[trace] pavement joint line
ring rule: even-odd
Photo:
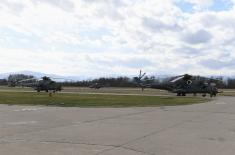
[[[61,142],[55,141],[40,141],[40,143],[57,143],[61,144],[60,143],[64,144],[68,144],[83,145],[99,146],[112,147],[113,149],[118,148],[122,148],[124,149],[133,151],[146,154],[151,155],[153,155],[146,152],[130,148],[124,146],[116,145],[111,145],[101,144],[89,143],[77,142],[73,143],[75,142],[63,142],[59,141]]]
[[[163,128],[159,130],[154,131],[145,135],[131,140],[126,142],[126,143],[121,144],[117,147],[121,148],[126,146],[124,145],[127,145],[134,142],[145,138],[153,135],[161,133],[165,131],[181,125],[187,122],[191,122],[193,120],[187,120],[180,122],[172,125],[165,128]],[[107,152],[113,150],[113,147],[112,149],[108,149],[104,150],[103,151],[96,154],[94,155],[99,155],[105,152]],[[130,147],[125,147],[128,148]]]
[[[215,112],[211,111],[184,111],[170,110],[166,110],[164,111],[168,111],[171,112],[169,111],[178,112],[189,112],[198,113],[196,112],[205,113],[218,114],[224,114],[235,115],[235,113],[229,112],[223,112],[213,111]]]
[[[179,110],[165,110],[163,111],[175,112],[179,112],[192,113],[198,113],[196,112],[204,113],[217,114],[224,114],[235,115],[235,113],[230,112],[226,112],[212,111],[195,111],[183,110],[177,111]]]
[[[155,109],[154,107],[154,110],[143,111],[131,113],[120,115],[106,117],[98,119],[89,120],[80,122],[79,124],[75,123],[70,124],[66,124],[54,127],[49,128],[47,129],[43,129],[36,131],[28,132],[24,133],[14,134],[6,136],[4,136],[0,137],[0,141],[8,138],[8,139],[15,136],[19,135],[23,135],[34,134],[47,131],[55,129],[64,128],[71,126],[80,126],[80,124],[84,124],[96,122],[106,120],[119,118],[124,117],[130,116],[137,115],[145,113],[150,113],[158,110],[160,109],[156,107]]]
[[[112,116],[104,118],[91,120],[85,121],[82,123],[90,123],[100,121],[111,119],[114,119],[124,117],[130,116],[137,115],[145,113],[149,113],[159,110],[156,106],[156,109],[152,110],[138,112],[132,113],[121,115]]]
[[[115,149],[116,148],[122,148],[124,149],[133,151],[146,154],[150,155],[152,154],[146,153],[146,152],[134,149],[123,146],[118,145],[114,145],[100,144],[92,143],[76,142],[60,141],[38,141],[41,143],[54,143],[63,144],[67,144],[82,145],[97,146],[111,147]]]
[[[146,152],[135,149],[129,148],[124,146],[116,145],[99,144],[93,143],[78,142],[64,141],[38,141],[30,140],[18,139],[14,139],[16,140],[8,141],[1,141],[0,144],[9,144],[22,142],[27,143],[48,143],[63,144],[81,145],[94,146],[112,147],[113,149],[117,148],[121,148],[127,150],[129,150],[140,153],[143,153],[147,155],[152,155],[154,154],[150,154]]]
[[[122,147],[126,147],[124,146],[129,144],[145,138],[153,135],[157,135],[158,134],[174,128],[182,125],[189,122],[193,122],[193,121],[202,117],[209,114],[209,115],[212,113],[206,113],[202,116],[202,115],[195,117],[197,118],[182,121],[172,125],[165,128],[163,128],[159,130],[154,131],[145,135],[134,139],[126,142],[127,143],[120,144],[119,148],[120,147],[121,148]],[[103,151],[96,154],[94,155],[99,155],[105,152],[107,152],[112,150],[114,149],[105,149],[107,150],[103,150]]]

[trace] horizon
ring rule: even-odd
[[[130,0],[62,0],[58,1],[52,0],[33,0],[17,1],[2,0],[0,7],[0,55],[0,73],[27,71],[38,72],[63,76],[76,76],[99,77],[113,75],[122,75],[129,76],[138,75],[140,68],[149,75],[181,75],[186,73],[194,75],[209,76],[224,76],[231,77],[235,76],[235,36],[235,0],[167,0],[163,2],[159,0],[138,1]]]

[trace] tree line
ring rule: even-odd
[[[131,78],[124,76],[120,77],[115,77],[117,78],[111,77],[103,77],[91,80],[85,80],[73,82],[66,81],[60,83],[64,86],[74,86],[87,87],[95,83],[98,83],[103,86],[110,87],[137,87],[136,79],[135,78]],[[160,81],[159,80],[152,76],[150,77],[147,76],[142,80],[145,81],[145,84],[156,82]]]
[[[63,85],[61,86],[72,86],[87,87],[95,83],[99,83],[101,85],[109,87],[137,87],[136,79],[124,76],[119,76],[121,77],[103,77],[95,79],[90,80],[72,81],[57,82]],[[17,74],[11,74],[13,75],[9,75],[6,79],[0,79],[0,85],[5,86],[17,86],[17,84],[18,82],[23,80],[26,79],[34,78],[35,77],[31,75]],[[228,78],[228,79],[223,81],[223,82],[219,82],[217,85],[218,88],[235,89],[235,78]],[[156,83],[160,83],[161,80],[153,76],[145,76],[143,80],[146,83],[144,84]],[[222,79],[221,77],[221,81],[222,81]]]
[[[19,74],[12,74],[10,75],[5,79],[0,79],[0,85],[6,86],[7,85],[11,87],[13,87],[17,86],[18,83],[23,80],[33,78],[35,77],[31,75]]]

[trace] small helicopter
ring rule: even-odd
[[[149,88],[166,90],[170,92],[178,94],[176,95],[179,96],[186,96],[186,94],[194,94],[195,96],[198,94],[202,94],[203,98],[204,96],[205,98],[208,93],[212,98],[213,96],[215,97],[219,92],[216,86],[216,84],[219,80],[220,83],[220,80],[216,79],[208,78],[199,76],[195,76],[187,74],[176,76],[168,79],[160,83],[158,83],[144,84],[144,80],[143,82],[142,80],[146,74],[147,73],[143,73],[142,75],[141,69],[139,75],[139,76],[134,78],[138,85],[139,86],[143,89],[142,90],[143,92],[144,88]]]
[[[89,88],[98,89],[102,88],[103,87],[105,86],[99,83],[94,83],[90,85]]]
[[[38,92],[43,91],[47,92],[52,91],[55,93],[55,92],[63,90],[62,89],[62,85],[58,83],[55,81],[51,80],[51,78],[46,76],[45,76],[40,79],[32,78],[19,81],[18,82],[19,85],[25,87],[31,87]]]

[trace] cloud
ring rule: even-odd
[[[144,17],[143,20],[143,25],[150,29],[153,32],[158,32],[164,30],[174,31],[182,29],[180,27],[180,26],[175,23],[165,23],[159,20],[151,18],[148,18]]]
[[[188,46],[183,46],[179,48],[176,48],[174,51],[180,55],[182,55],[182,57],[189,58],[195,58],[200,56],[203,55],[203,49],[190,47]]]
[[[184,35],[183,40],[188,43],[193,44],[207,43],[208,42],[211,40],[212,36],[210,33],[204,30],[199,30],[196,32],[192,33],[188,33]]]
[[[69,0],[32,0],[33,3],[37,5],[41,5],[41,3],[46,3],[54,7],[58,7],[66,11],[73,11],[73,10],[75,6],[73,2]]]
[[[1,72],[7,71],[30,70],[45,72],[49,72],[55,74],[87,74],[91,75],[121,74],[125,73],[131,75],[135,74],[141,68],[147,72],[154,73],[158,73],[181,74],[186,72],[194,74],[219,74],[217,73],[230,74],[235,73],[235,71],[229,71],[233,63],[227,57],[235,58],[235,29],[235,10],[233,5],[225,6],[217,11],[215,8],[215,2],[210,0],[203,1],[187,0],[166,0],[164,2],[152,0],[145,1],[139,0],[38,0],[27,0],[23,1],[11,0],[3,0],[0,6],[0,67]],[[190,4],[188,8],[183,3]]]
[[[9,0],[2,0],[0,4],[0,8],[5,9],[10,12],[15,13],[21,13],[25,8],[25,7],[24,3],[18,1],[14,1],[14,0],[13,1]]]
[[[201,65],[210,69],[220,69],[227,68],[232,70],[235,66],[235,59],[234,59],[227,61],[223,61],[215,59],[206,59],[208,60],[204,60],[200,62]]]

